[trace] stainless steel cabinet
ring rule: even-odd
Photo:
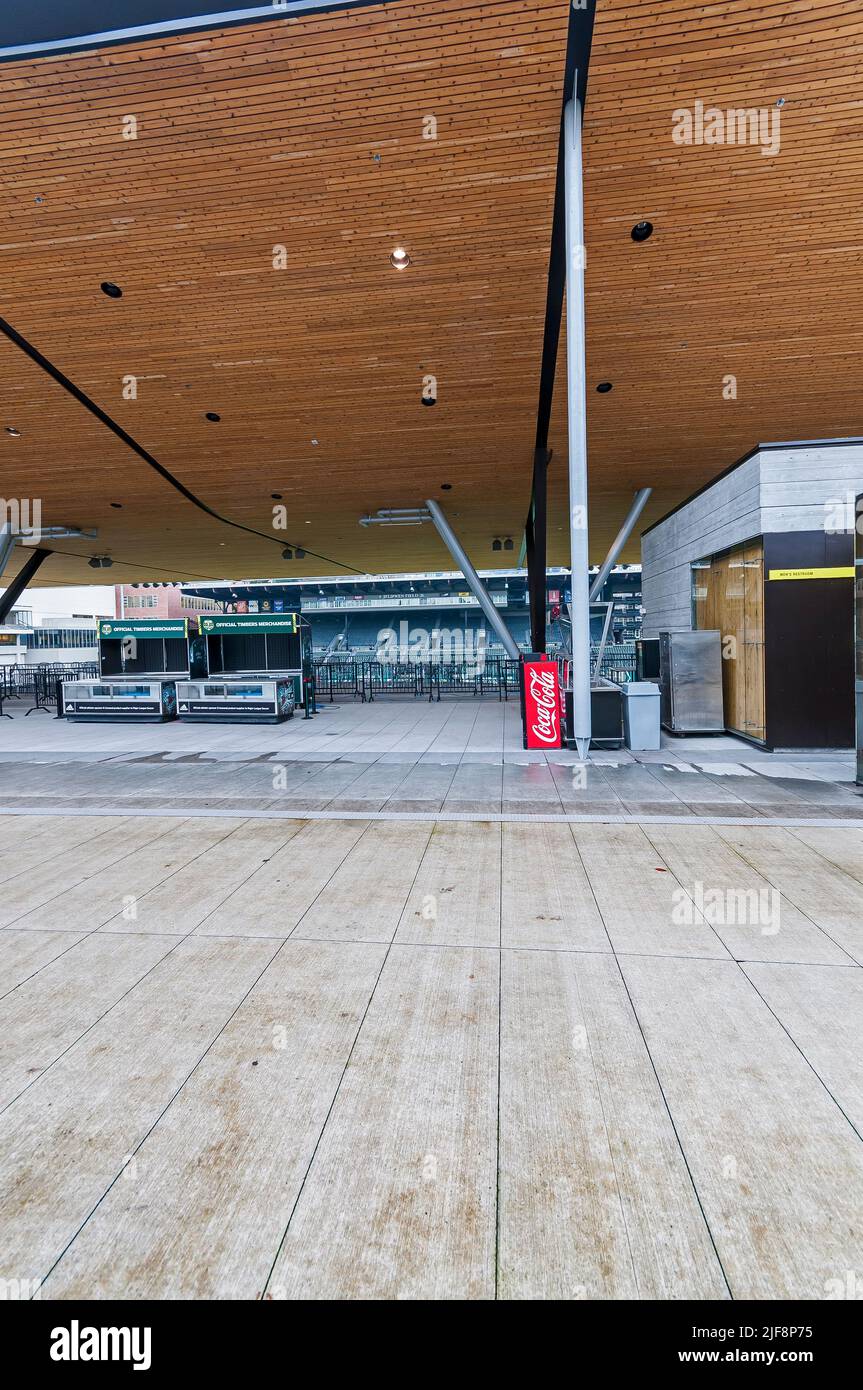
[[[663,726],[674,733],[711,733],[724,731],[721,633],[709,630],[673,633],[660,632],[660,663],[661,717]]]

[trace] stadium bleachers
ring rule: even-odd
[[[495,634],[489,631],[484,617],[480,611],[457,609],[418,609],[412,610],[357,612],[316,612],[310,615],[315,655],[322,655],[340,634],[344,639],[339,647],[339,652],[374,653],[385,640],[398,647],[437,642],[443,654],[449,650],[479,649],[484,643],[487,651],[499,649],[500,644]],[[504,618],[518,645],[526,650],[529,646],[529,622],[526,614],[504,614]],[[437,638],[432,637],[435,632],[441,635]]]

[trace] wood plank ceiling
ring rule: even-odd
[[[42,498],[44,523],[99,527],[98,543],[63,541],[38,582],[82,582],[93,552],[115,557],[111,579],[245,577],[450,567],[432,528],[362,529],[360,515],[441,497],[478,565],[514,559],[490,551],[495,535],[520,541],[531,472],[569,0],[393,3],[0,65],[0,314],[210,507],[274,540],[228,528],[194,508],[6,340],[0,341],[0,495]],[[863,53],[863,12],[837,0],[737,0],[708,6],[685,0],[598,0],[586,118],[587,287],[592,554],[599,560],[636,486],[655,486],[647,523],[761,440],[861,434],[859,365],[861,105],[854,86]],[[672,111],[696,104],[777,108],[781,97],[781,153],[771,158],[755,147],[674,145]],[[565,563],[566,400],[558,388],[553,419],[549,564]],[[272,532],[273,492],[288,506],[287,531]],[[438,405],[422,407],[423,376],[437,377]],[[408,248],[412,265],[398,273],[388,261],[396,244]],[[282,561],[276,540],[306,548],[306,560]],[[639,246],[629,229],[644,217],[657,229]],[[726,376],[737,376],[737,400],[723,398]],[[103,280],[122,286],[122,300],[101,294]],[[137,378],[137,399],[123,398],[127,377]],[[122,138],[128,116],[137,120],[137,139]],[[285,269],[273,268],[274,247],[284,246]]]

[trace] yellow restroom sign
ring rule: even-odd
[[[769,580],[792,580],[853,578],[855,571],[853,566],[821,568],[771,569],[768,574]]]

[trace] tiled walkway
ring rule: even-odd
[[[43,1297],[824,1298],[863,1280],[863,1069],[863,827],[850,756],[769,757],[728,739],[670,743],[658,754],[527,757],[505,706],[459,704],[337,709],[278,729],[86,728],[33,717],[0,726],[0,1279],[30,1280]]]
[[[859,1043],[863,1009],[863,827],[795,831],[774,827],[488,824],[13,815],[0,821],[0,971],[0,1276],[42,1281],[41,1297],[823,1298],[863,1265],[863,1091]]]
[[[855,786],[852,754],[769,755],[733,738],[666,739],[660,753],[593,752],[584,765],[570,752],[524,753],[517,705],[489,701],[415,702],[390,700],[367,705],[326,705],[313,721],[296,719],[278,727],[77,725],[39,714],[0,723],[0,808],[219,812],[271,816],[302,814],[464,817],[563,817],[642,820],[694,817],[708,819],[798,821],[863,820],[863,800]]]

